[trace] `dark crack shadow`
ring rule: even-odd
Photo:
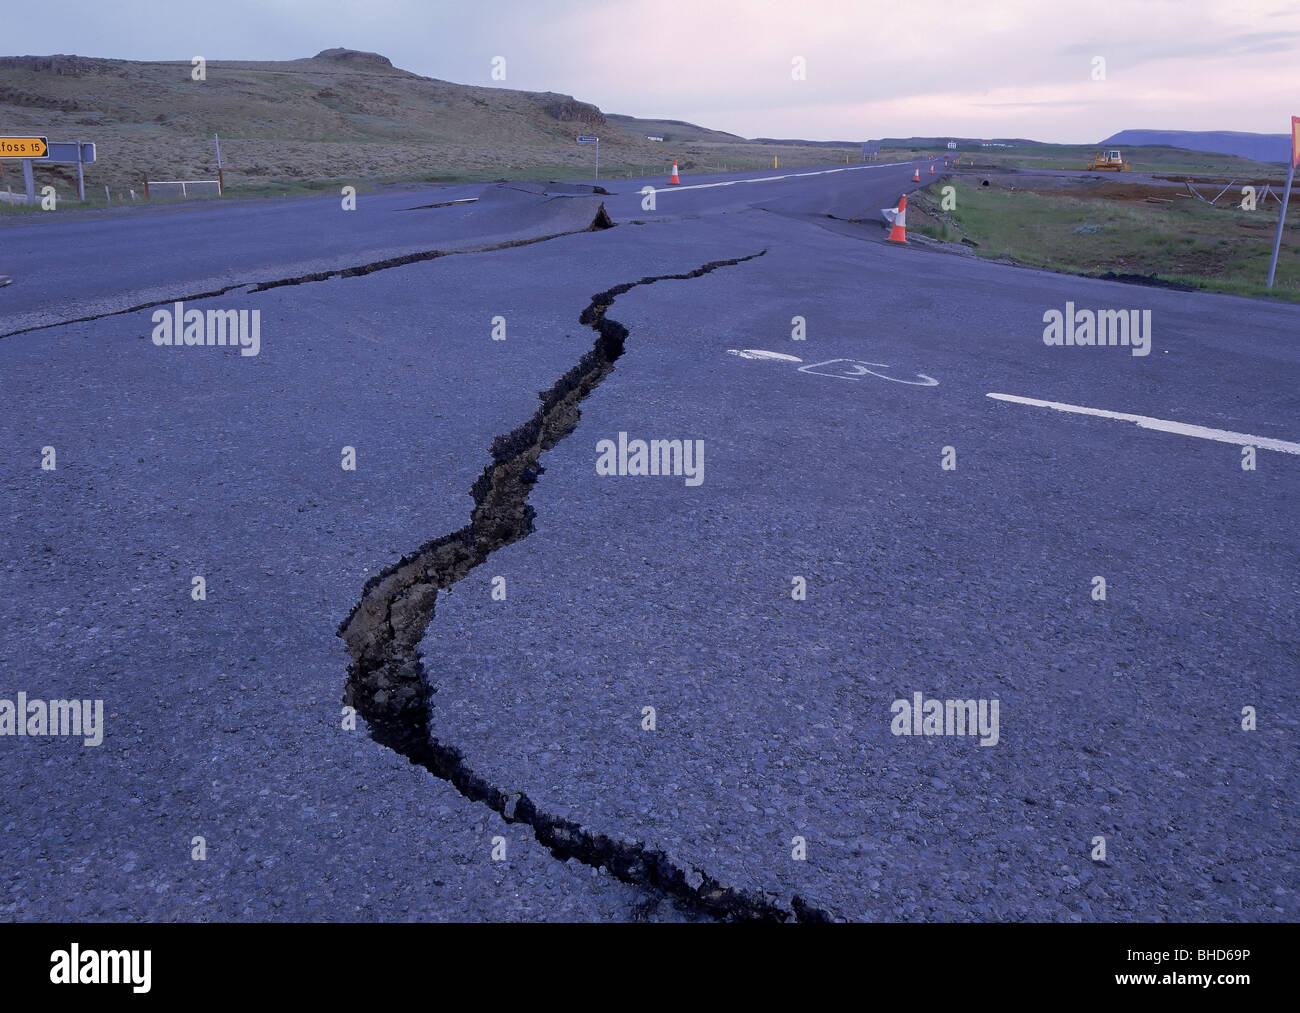
[[[466,798],[487,805],[509,823],[525,823],[558,860],[574,858],[592,867],[605,867],[618,879],[671,898],[685,911],[718,919],[785,921],[829,921],[830,914],[793,897],[789,906],[771,896],[729,887],[696,870],[681,867],[661,851],[642,843],[616,840],[540,810],[524,792],[507,793],[474,771],[457,748],[432,736],[425,672],[416,651],[433,617],[437,592],[459,581],[497,549],[529,536],[536,512],[526,501],[541,472],[538,457],[573,432],[580,416],[578,404],[609,375],[625,347],[628,328],[605,315],[615,299],[635,287],[667,280],[687,280],[764,255],[765,250],[745,257],[710,262],[688,273],[641,278],[595,295],[578,319],[598,333],[592,348],[540,398],[541,404],[530,420],[492,442],[491,460],[471,490],[474,504],[469,525],[431,541],[366,582],[361,599],[337,631],[352,656],[343,701],[364,716],[372,738],[452,784]],[[633,917],[644,917],[653,907],[648,904]]]
[[[582,228],[538,237],[511,240],[489,245],[464,249],[419,251],[408,254],[357,265],[260,282],[242,281],[209,291],[167,296],[121,309],[110,310],[80,317],[39,324],[0,333],[1,338],[57,327],[89,322],[180,302],[194,302],[217,297],[239,290],[254,294],[282,287],[341,278],[359,277],[380,271],[450,256],[492,252],[546,242],[567,236],[608,229],[616,226],[601,202],[588,226]]]

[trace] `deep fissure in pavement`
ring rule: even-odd
[[[361,600],[337,630],[352,657],[343,700],[365,717],[372,738],[452,784],[467,799],[486,804],[508,822],[530,825],[538,841],[560,860],[574,858],[592,867],[605,867],[621,881],[662,892],[693,911],[722,919],[826,921],[831,916],[794,896],[789,907],[760,894],[727,887],[707,875],[678,866],[662,852],[638,842],[619,841],[539,810],[523,792],[507,793],[476,773],[456,747],[433,738],[423,667],[416,651],[433,617],[438,591],[461,580],[496,550],[530,535],[536,511],[526,501],[542,470],[538,458],[575,430],[580,414],[577,405],[608,376],[625,347],[628,329],[605,315],[616,297],[636,287],[667,280],[687,280],[764,255],[765,250],[744,257],[710,262],[689,273],[649,277],[614,287],[594,296],[578,320],[598,332],[593,347],[540,398],[542,404],[527,422],[493,441],[490,461],[471,489],[474,504],[469,525],[431,541],[365,583]]]
[[[346,278],[363,276],[374,272],[464,253],[493,252],[548,241],[565,236],[613,228],[614,224],[602,203],[598,208],[590,224],[582,229],[539,237],[506,241],[498,244],[460,251],[433,250],[418,252],[347,268],[312,273],[295,277],[260,283],[249,291],[255,293],[281,287],[326,280],[333,278]]]

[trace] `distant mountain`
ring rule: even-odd
[[[949,141],[955,141],[959,148],[978,148],[983,140],[1000,145],[1029,146],[1041,145],[1045,142],[1022,138],[990,137],[977,138],[961,137],[957,135],[945,135],[936,137],[882,138],[871,141],[885,148],[903,149],[908,148],[944,148]]]
[[[849,140],[815,141],[800,139],[759,137],[750,139],[754,143],[773,145],[795,145],[821,147],[851,147],[869,144],[892,149],[928,149],[945,148],[949,141],[956,141],[960,148],[970,148],[979,147],[982,139],[964,138],[952,134],[939,137],[885,138],[866,140]],[[1043,142],[1020,138],[993,138],[991,142],[1003,145],[1039,145]]]
[[[1234,155],[1262,162],[1286,163],[1290,157],[1291,140],[1287,134],[1266,134],[1230,131],[1187,131],[1131,129],[1121,131],[1100,142],[1100,146],[1131,147],[1146,145],[1160,145],[1202,152]]]
[[[818,147],[854,147],[866,142],[856,141],[814,141],[798,139],[784,139],[761,137],[751,139],[753,143],[772,145],[794,145]]]

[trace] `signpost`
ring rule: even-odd
[[[44,137],[0,137],[0,158],[22,158],[28,203],[34,203],[35,195],[31,161],[41,160],[48,164],[76,164],[78,168],[78,199],[85,202],[85,191],[83,165],[96,162],[95,144],[90,142],[50,142]]]
[[[1300,159],[1300,117],[1291,116],[1291,125],[1293,146],[1290,166],[1286,182],[1267,282],[1267,287],[1271,289],[1273,285],[1287,209],[1288,202],[1297,163]]]
[[[88,142],[51,142],[48,146],[48,162],[58,164],[72,164],[79,161],[86,164],[90,164],[96,162],[96,147],[94,143]]]
[[[35,189],[31,163],[33,159],[48,159],[48,141],[46,137],[26,136],[0,136],[0,158],[22,159],[27,199],[29,204],[35,202]]]
[[[0,157],[9,158],[36,159],[45,159],[48,155],[48,142],[46,137],[31,137],[3,136],[0,140]]]
[[[580,135],[577,139],[578,143],[595,143],[595,157],[596,161],[595,172],[595,178],[597,182],[599,178],[599,138],[595,136]]]

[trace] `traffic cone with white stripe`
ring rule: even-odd
[[[931,160],[929,168],[929,174],[933,175],[935,172],[934,162]]]
[[[902,194],[896,213],[893,217],[893,225],[887,240],[893,242],[906,243],[906,229],[905,225],[906,203],[906,194]]]
[[[914,169],[914,173],[913,182],[920,182],[919,166]]]
[[[680,183],[677,160],[674,158],[671,177],[669,181],[670,185],[679,185]]]

